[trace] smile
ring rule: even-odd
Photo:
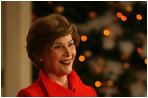
[[[71,64],[71,60],[64,60],[62,61],[59,62],[65,65],[70,65]]]

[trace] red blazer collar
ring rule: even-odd
[[[64,87],[58,84],[49,78],[43,73],[42,69],[40,69],[39,78],[42,80],[43,84],[45,87],[48,94],[48,96],[53,97],[63,97],[61,96],[68,97],[76,97],[78,95],[80,96],[79,92],[82,92],[82,88],[83,84],[82,82],[74,70],[71,70],[73,71],[69,74],[68,75],[69,87],[70,89]]]

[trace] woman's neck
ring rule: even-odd
[[[58,76],[53,73],[46,72],[45,69],[43,72],[52,80],[59,84],[60,85],[66,88],[70,87],[68,85],[68,80],[67,75],[59,76]]]
[[[60,85],[66,88],[68,88],[68,82],[67,75],[61,76],[57,76],[54,74],[48,74],[47,76],[52,80],[54,81]]]

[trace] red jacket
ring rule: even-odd
[[[69,88],[71,89],[68,89],[58,84],[52,80],[47,77],[42,71],[43,70],[40,70],[39,77],[32,85],[26,88],[19,91],[17,95],[17,97],[49,97],[47,96],[54,97],[97,97],[95,90],[91,87],[83,84],[82,82],[75,71],[73,69],[72,71],[69,75],[68,73]]]

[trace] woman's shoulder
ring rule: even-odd
[[[34,97],[43,96],[44,95],[42,91],[42,87],[43,88],[41,84],[41,82],[38,78],[38,80],[36,80],[33,84],[28,87],[23,89],[18,92],[17,97]]]
[[[19,91],[17,95],[17,97],[33,97],[31,93],[28,89],[23,89]]]

